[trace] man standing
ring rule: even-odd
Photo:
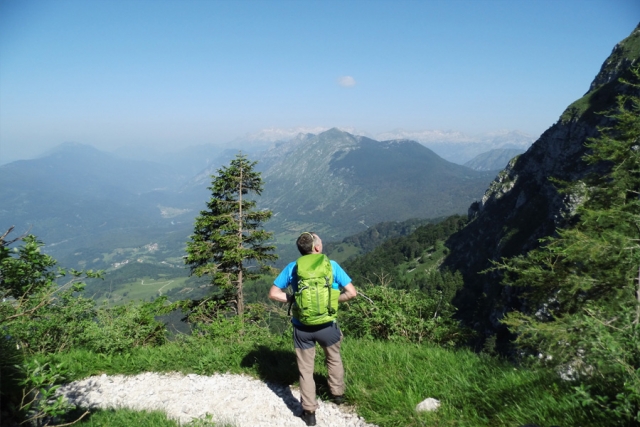
[[[298,311],[294,311],[292,322],[294,329],[294,344],[300,377],[301,402],[303,410],[302,418],[308,426],[316,425],[315,411],[318,407],[316,396],[315,383],[313,377],[316,343],[320,344],[325,353],[328,372],[328,384],[335,403],[339,404],[344,401],[344,370],[340,353],[342,334],[335,320],[331,320],[325,323],[310,325],[305,316],[306,325],[301,319],[300,307]],[[323,248],[321,238],[315,233],[305,232],[300,235],[296,242],[298,249],[302,256],[298,261],[291,262],[278,276],[269,292],[269,298],[275,301],[294,303],[294,297],[299,291],[298,263],[307,255],[321,254]],[[332,277],[329,294],[329,312],[331,312],[331,291],[340,292],[337,302],[343,302],[356,297],[357,292],[351,281],[351,279],[335,261],[330,261],[330,273]],[[294,295],[287,294],[283,290],[291,285]]]

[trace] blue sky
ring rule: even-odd
[[[640,0],[584,0],[314,1],[84,0],[0,0],[0,163],[33,156],[65,141],[82,142],[107,150],[126,145],[152,145],[166,150],[204,143],[224,143],[265,128],[334,127],[353,128],[374,134],[392,130],[455,130],[471,134],[510,129],[537,136],[554,123],[567,105],[582,96],[616,43],[628,36],[640,20]]]

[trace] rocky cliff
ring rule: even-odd
[[[633,92],[640,96],[640,88],[626,85],[619,80],[631,78],[630,68],[640,65],[640,24],[630,36],[618,44],[604,64],[585,95],[567,108],[558,121],[553,125],[523,154],[513,159],[491,184],[481,200],[472,204],[469,211],[471,221],[465,229],[451,237],[447,243],[451,253],[443,267],[461,271],[465,280],[465,287],[456,298],[460,318],[480,332],[480,336],[498,334],[498,342],[504,342],[508,332],[499,323],[505,312],[521,306],[522,302],[514,289],[501,285],[499,276],[495,273],[478,274],[492,265],[491,261],[528,252],[539,244],[539,239],[553,234],[557,228],[564,225],[565,214],[572,209],[572,197],[559,193],[551,178],[567,181],[579,180],[589,173],[601,171],[604,165],[589,166],[581,159],[586,154],[585,141],[598,135],[598,128],[609,125],[609,118],[600,113],[614,108],[618,94]]]

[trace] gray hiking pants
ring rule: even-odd
[[[315,382],[313,378],[315,356],[316,352],[316,343],[320,344],[325,353],[328,372],[328,384],[332,395],[336,396],[344,394],[345,387],[344,382],[344,370],[340,353],[342,334],[336,323],[321,327],[294,326],[294,344],[300,377],[299,379],[302,409],[309,411],[315,411],[318,407],[316,396]]]

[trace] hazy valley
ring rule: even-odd
[[[183,266],[184,247],[193,226],[193,220],[209,197],[210,176],[237,153],[237,149],[198,145],[167,156],[153,151],[107,153],[83,144],[64,144],[36,159],[19,161],[0,166],[0,179],[5,184],[0,191],[0,223],[16,227],[16,233],[33,233],[46,244],[46,250],[64,265],[75,268],[105,269],[117,278],[109,279],[101,287],[112,292],[124,284],[141,283],[147,277],[147,289],[153,296],[184,286],[188,272]],[[497,172],[496,155],[485,161],[480,157],[474,167],[483,171],[448,162],[423,145],[411,140],[379,141],[333,129],[317,134],[301,134],[287,141],[269,142],[268,149],[260,142],[247,143],[250,159],[256,161],[265,181],[265,190],[258,205],[272,210],[275,216],[265,227],[273,232],[283,258],[278,265],[295,254],[293,239],[302,230],[313,229],[323,233],[328,241],[337,241],[382,222],[432,218],[465,212],[470,204],[479,199]],[[353,256],[362,251],[346,251]]]

